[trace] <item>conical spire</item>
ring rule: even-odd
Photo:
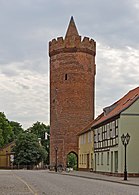
[[[72,16],[70,20],[70,22],[66,33],[65,38],[73,36],[79,36],[76,26],[74,21],[73,16]]]

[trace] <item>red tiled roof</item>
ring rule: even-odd
[[[92,126],[94,127],[95,126],[115,116],[116,116],[133,104],[139,97],[139,87],[136,88],[130,91],[123,97],[119,100],[113,104],[103,109],[104,112],[95,119],[95,121]]]

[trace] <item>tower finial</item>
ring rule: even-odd
[[[71,20],[74,20],[73,17],[74,16],[71,16]]]
[[[70,21],[65,37],[65,38],[73,36],[79,36],[76,26],[72,15]]]

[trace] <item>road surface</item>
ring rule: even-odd
[[[34,170],[36,171],[30,170],[9,170],[3,171],[5,170],[0,170],[0,195],[30,195],[34,194],[35,195],[139,195],[139,187],[135,186],[121,184],[117,183],[113,183],[104,181],[97,180],[71,176],[59,174],[45,170]]]

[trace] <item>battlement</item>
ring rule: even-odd
[[[82,40],[81,36],[73,36],[69,37],[66,37],[64,40],[63,37],[58,37],[57,39],[53,39],[53,40],[49,42],[49,55],[50,57],[57,54],[63,52],[61,53],[70,52],[83,52],[91,54],[91,55],[95,55],[96,53],[96,42],[92,39],[87,38],[89,37],[83,37],[83,39]]]

